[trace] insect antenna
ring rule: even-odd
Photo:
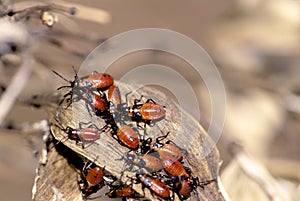
[[[69,83],[71,84],[68,86],[62,86],[57,88],[57,90],[59,90],[63,88],[73,88],[75,84],[75,83],[78,79],[78,76],[76,71],[73,65],[72,67],[75,73],[74,79],[75,77],[74,81],[68,80],[60,74],[57,72],[53,70],[52,71],[52,72],[65,81]]]

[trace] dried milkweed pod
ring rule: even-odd
[[[177,145],[188,152],[189,161],[183,156],[184,164],[189,166],[193,176],[198,177],[201,183],[210,180],[217,179],[219,170],[220,160],[218,151],[201,125],[190,115],[181,109],[179,105],[171,99],[151,88],[147,87],[140,88],[137,92],[132,87],[116,81],[116,84],[120,89],[122,95],[129,91],[134,92],[130,94],[129,100],[133,100],[142,95],[153,98],[159,103],[165,106],[166,112],[165,120],[158,122],[155,126],[146,128],[147,136],[155,138],[162,132],[166,133],[171,132],[168,136],[168,140],[172,140]],[[109,133],[101,134],[101,139],[84,148],[77,146],[75,142],[68,140],[62,142],[67,150],[80,157],[92,161],[96,158],[94,163],[102,167],[105,166],[105,171],[119,179],[122,173],[122,178],[125,183],[128,178],[136,176],[134,172],[122,172],[125,161],[116,160],[121,158],[129,149],[119,144]],[[74,183],[76,182],[74,170],[67,165],[67,160],[71,160],[66,153],[66,159],[57,160],[57,159],[50,159],[44,167],[40,167],[39,179],[36,183],[34,196],[35,200],[39,200],[43,195],[43,199],[52,200],[56,195],[51,188],[54,184],[61,184],[54,187],[63,195],[66,200],[82,200],[81,193]],[[100,128],[105,125],[105,120],[95,116],[90,116],[85,103],[81,100],[74,103],[66,109],[64,104],[54,107],[49,107],[48,111],[50,124],[56,115],[63,126],[72,126],[76,125],[76,121],[92,121]],[[219,189],[217,180],[213,181],[202,187],[197,187],[195,191],[191,193],[189,200],[225,200]],[[51,126],[51,130],[55,139],[59,141],[64,138],[65,133],[55,126]],[[143,194],[142,188],[140,183],[134,183],[133,187],[138,193]],[[145,189],[145,199],[157,200],[157,198],[153,197],[149,190]],[[61,168],[66,168],[62,171],[66,171],[65,175],[53,176],[53,172],[61,171]],[[56,157],[56,152],[52,149],[49,157]],[[176,194],[173,200],[180,200]],[[57,168],[53,164],[53,160],[56,160]],[[104,199],[105,193],[101,199]]]

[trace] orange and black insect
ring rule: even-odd
[[[111,118],[113,118],[115,122],[122,122],[124,119],[124,113],[123,115],[124,108],[124,104],[122,104],[121,98],[121,94],[119,89],[117,86],[113,85],[109,87],[108,91],[107,95],[108,93],[109,111]]]
[[[107,120],[106,118],[106,125],[104,126],[102,130],[109,128],[111,129],[111,133],[114,138],[122,145],[127,147],[128,148],[133,150],[138,149],[140,140],[139,141],[139,136],[138,131],[134,129],[130,126],[128,125],[124,125],[118,126],[112,118],[108,118]]]
[[[172,184],[174,192],[179,196],[181,200],[184,200],[190,197],[191,193],[194,189],[196,189],[198,182],[197,183],[198,179],[197,177],[192,177],[191,172],[189,168],[185,167],[177,160],[171,158],[162,161],[164,168],[164,169],[168,174],[172,176]]]
[[[140,155],[139,155],[135,153],[131,153],[127,152],[123,158],[124,158],[126,163],[130,165],[129,166],[128,170],[132,170],[133,166],[134,165],[135,165],[141,168],[144,168],[150,171],[155,172],[159,171],[163,169],[163,166],[161,160],[155,156],[150,154]]]
[[[75,73],[74,80],[72,81],[68,80],[55,71],[53,71],[53,72],[71,85],[67,86],[62,86],[58,88],[58,91],[59,89],[68,87],[69,88],[86,89],[90,91],[96,90],[99,91],[103,91],[109,88],[114,83],[114,79],[110,74],[104,73],[99,73],[96,71],[93,72],[89,75],[81,77],[78,77],[78,76],[77,72],[73,66],[72,67]]]
[[[184,176],[173,176],[172,179],[173,180],[172,183],[173,188],[172,189],[178,196],[180,199],[181,200],[185,200],[191,196],[191,192],[195,190],[197,187],[197,183],[195,183],[196,181],[192,178],[188,178]]]
[[[94,111],[97,116],[103,117],[107,117],[107,116],[109,113],[109,104],[106,98],[106,97],[105,93],[99,92],[101,93],[95,92],[90,92],[86,90],[83,90],[79,92],[81,93],[76,93],[74,97],[74,94],[72,94],[72,101],[75,102],[82,100],[84,100],[86,104],[86,106],[91,116],[90,110]]]
[[[101,94],[91,93],[84,93],[83,95],[83,99],[94,108],[98,111],[103,112],[107,111],[109,106],[104,93],[100,95]]]
[[[96,140],[100,139],[101,133],[101,132],[97,127],[96,125],[92,124],[85,128],[82,128],[81,124],[83,123],[79,124],[79,128],[73,128],[69,126],[65,127],[64,127],[59,123],[54,125],[66,133],[67,135],[66,137],[69,139],[76,141],[76,144],[81,144],[84,149],[84,143],[87,142],[87,143],[96,141]],[[59,122],[57,119],[55,120],[58,122]]]
[[[76,78],[75,80],[74,87],[82,88],[95,89],[98,91],[102,91],[108,89],[114,83],[114,79],[110,74],[104,73],[99,73],[95,71],[91,74],[87,76],[81,77],[76,81]]]
[[[108,101],[112,103],[115,106],[113,107],[118,107],[121,103],[122,105],[121,99],[121,95],[120,91],[118,87],[114,85],[111,85],[108,90]]]
[[[118,127],[116,131],[113,131],[113,135],[118,137],[117,138],[119,143],[129,148],[130,149],[134,150],[138,148],[139,146],[139,136],[136,130],[134,130],[131,126],[127,125],[123,125],[123,126]]]
[[[178,160],[170,159],[165,159],[167,160],[163,160],[162,163],[164,167],[164,169],[169,175],[176,176],[183,176],[187,178],[190,178],[191,176],[189,168],[183,166]]]
[[[156,103],[153,99],[147,99],[145,103],[140,103],[143,96],[142,95],[140,99],[135,99],[133,105],[126,107],[126,111],[131,119],[134,121],[136,121],[138,126],[141,127],[138,123],[142,122],[146,125],[148,125],[152,126],[156,122],[163,119],[165,116],[166,112],[164,106],[161,105]]]
[[[192,174],[191,170],[187,167],[183,166],[178,160],[168,159],[163,161],[162,162],[164,166],[164,170],[170,175],[171,175],[172,180],[172,184],[174,192],[178,195],[181,200],[184,200],[190,197],[192,192],[199,186],[203,188],[205,184],[206,185],[214,181],[215,181],[215,179],[206,181],[201,183],[198,177],[193,177]]]
[[[138,193],[130,186],[115,186],[107,193],[105,194],[110,198],[124,198],[128,197],[133,198],[142,198],[143,196]]]
[[[181,180],[179,184],[177,183],[175,190],[175,191],[181,200],[184,200],[190,197],[191,196],[191,192],[195,189],[196,186],[195,186],[193,181],[188,181],[188,179],[184,179],[182,180]],[[180,178],[182,177],[177,177]]]
[[[148,188],[151,192],[152,193],[161,198],[170,200],[169,199],[171,198],[171,191],[170,189],[165,183],[158,179],[146,174],[136,174],[137,180],[142,183],[143,187],[144,188]]]
[[[104,174],[104,169],[106,168],[102,168],[96,165],[92,162],[89,163],[89,164],[86,162],[81,172],[81,180],[78,182],[80,186],[80,188],[83,194],[84,199],[85,198],[93,193],[94,193],[100,189],[104,186],[104,178],[103,180]]]
[[[109,107],[110,113],[115,122],[122,122],[130,119],[136,122],[139,127],[141,127],[138,123],[142,122],[149,125],[154,125],[155,122],[160,120],[164,118],[165,116],[166,110],[165,112],[164,106],[158,104],[152,99],[147,99],[145,103],[140,103],[142,99],[142,95],[140,99],[135,99],[133,105],[129,105],[128,102],[128,93],[125,95],[126,99],[126,103],[122,103],[121,98],[121,94],[119,88],[113,85],[109,87],[108,91],[108,95]]]
[[[194,177],[178,176],[173,176],[170,178],[172,179],[166,182],[169,184],[171,184],[169,182],[171,181],[172,189],[178,196],[181,199],[179,200],[184,200],[188,199],[191,195],[191,193],[194,193],[197,200],[200,200],[198,196],[197,191],[195,191],[197,187],[201,187],[203,190],[206,184],[207,185],[211,183],[216,181],[216,179],[209,180],[203,181],[200,182],[198,177]]]
[[[55,71],[53,71],[54,73],[64,80],[71,84],[68,86],[62,86],[56,89],[59,90],[63,88],[72,88],[72,90],[66,94],[65,94],[63,98],[60,102],[60,104],[65,100],[71,104],[71,101],[73,101],[73,95],[75,94],[80,98],[87,95],[88,94],[95,91],[100,92],[108,89],[114,82],[114,78],[110,75],[106,73],[99,73],[95,71],[91,74],[87,76],[79,77],[74,67],[73,66],[74,73],[75,71],[75,76],[73,81],[68,80]]]
[[[156,152],[159,154],[159,158],[162,160],[172,159],[175,160],[182,160],[183,156],[183,152],[187,152],[184,150],[183,150],[177,146],[171,141],[167,141],[166,143],[162,143],[161,140],[165,139],[169,134],[168,132],[166,135],[158,137],[155,142],[150,138],[147,139],[142,142],[141,149],[141,153],[143,154],[155,151]]]

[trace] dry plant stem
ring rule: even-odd
[[[0,125],[2,125],[4,120],[12,107],[14,104],[17,98],[21,92],[24,87],[25,87],[28,80],[31,74],[32,58],[30,57],[32,56],[27,53],[22,54],[24,60],[21,66],[18,71],[14,76],[11,82],[1,97],[0,104],[0,109],[1,107],[0,114]]]
[[[48,143],[50,139],[50,130],[48,130],[44,132],[43,139],[44,145],[42,149],[41,155],[39,163],[42,165],[45,165],[47,163],[48,157]]]
[[[227,192],[226,191],[226,190],[219,176],[218,179],[218,186],[220,190],[220,192],[223,196],[225,201],[231,201],[231,200]]]
[[[247,154],[240,148],[236,147],[232,149],[235,151],[235,158],[242,169],[246,175],[258,184],[265,192],[270,199],[270,200],[277,201],[288,201],[290,200],[287,194],[278,184],[272,176],[267,170],[264,166],[263,166],[257,161],[249,155]],[[230,145],[233,146],[237,146],[235,145]]]
[[[28,8],[25,13],[31,14],[39,10],[42,11],[56,11],[67,12],[71,14],[74,14],[72,13],[75,9],[80,11],[74,16],[79,19],[90,21],[101,24],[106,24],[110,22],[111,20],[111,15],[108,11],[101,9],[93,7],[90,7],[79,4],[77,4],[73,2],[62,1],[56,0],[55,3],[57,4],[43,5],[43,4],[35,6]],[[26,6],[30,3],[26,2],[19,2],[14,5],[22,6]],[[18,20],[22,18],[24,18],[25,14],[23,14],[17,18]],[[61,5],[56,5],[59,4]]]
[[[287,110],[292,112],[300,114],[300,96],[296,94],[290,93],[287,96],[286,94],[285,101],[285,106]]]
[[[54,4],[50,4],[52,5],[39,5],[23,9],[23,10],[18,11],[14,12],[14,14],[12,18],[15,21],[19,21],[29,16],[38,11],[58,11],[65,12],[70,14],[74,14],[75,12],[75,8],[71,8],[58,5]]]
[[[32,200],[34,200],[35,199],[35,195],[37,191],[37,185],[40,178],[39,173],[40,175],[41,167],[47,163],[48,157],[48,145],[50,134],[48,123],[48,120],[47,122],[43,122],[46,120],[42,120],[44,121],[41,121],[41,128],[44,132],[43,139],[43,147],[41,151],[41,155],[39,161],[38,167],[36,169],[36,176],[34,182],[34,184],[32,188]],[[46,127],[49,129],[45,130],[45,128]]]
[[[75,16],[77,18],[94,22],[101,24],[106,24],[110,22],[111,21],[111,17],[110,13],[102,9],[90,7],[78,4],[73,4],[75,3],[70,4],[69,2],[63,1],[56,1],[58,2],[62,5],[67,6],[73,6],[77,8],[80,12]]]
[[[264,163],[271,174],[286,179],[295,181],[299,183],[300,181],[300,171],[299,173],[300,167],[300,162],[296,160],[289,159],[283,158],[273,158],[269,159],[265,159],[264,162]]]

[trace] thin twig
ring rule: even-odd
[[[23,56],[24,61],[18,71],[14,76],[10,84],[7,88],[5,92],[3,94],[0,101],[0,109],[1,107],[0,114],[0,125],[2,125],[7,115],[13,106],[15,102],[22,90],[25,86],[31,74],[32,67],[32,59],[29,53],[24,53]]]
[[[70,5],[70,3],[66,1],[60,0],[61,1],[57,1],[60,5],[67,6],[68,6],[72,5],[73,6],[77,8],[80,12],[77,13],[75,17],[79,19],[95,22],[101,24],[106,24],[111,22],[111,14],[107,11],[106,10],[93,7],[86,6],[79,4],[75,4],[73,1]]]
[[[219,176],[218,178],[218,186],[222,195],[223,195],[225,201],[231,201],[231,200],[227,192],[226,191],[226,190]]]
[[[42,11],[42,12],[49,11],[59,11],[71,14],[72,15],[74,15],[76,11],[77,10],[73,7],[67,7],[59,5],[53,4],[49,4],[51,5],[40,5],[34,6],[27,8],[24,9],[19,11],[12,12],[11,15],[14,17],[12,17],[15,21],[19,21],[35,13],[35,12]]]

